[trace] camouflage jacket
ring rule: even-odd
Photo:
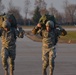
[[[54,35],[55,35],[55,40],[54,45],[56,45],[58,41],[58,39],[60,36],[64,36],[68,34],[67,33],[65,30],[66,29],[64,29],[60,26],[57,27],[52,30]],[[35,34],[33,35],[38,34],[44,31],[45,30],[42,30],[36,26],[32,31],[32,33]],[[51,32],[50,31],[50,33],[51,33]]]
[[[6,31],[2,29],[0,31],[0,35],[2,39],[2,47],[6,48],[9,49],[7,48],[12,49],[16,47],[15,42],[16,44],[16,39],[19,35],[19,31],[15,29],[12,29],[12,28],[8,31]]]
[[[55,35],[54,31],[47,32],[46,30],[42,30],[40,33],[40,35],[41,35],[43,39],[42,40],[42,46],[45,48],[50,48],[54,46],[55,42]]]

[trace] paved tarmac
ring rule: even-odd
[[[15,62],[15,68],[14,75],[42,75],[42,68],[41,53],[41,42],[35,42],[31,40],[25,36],[23,39],[19,38],[21,39],[17,39],[17,54]],[[76,75],[76,44],[58,44],[57,47],[57,56],[55,60],[55,66],[54,75]],[[1,55],[0,58],[0,75],[4,75],[4,71],[2,67],[1,60]],[[1,48],[1,41],[0,43],[0,50]]]
[[[67,31],[76,31],[76,27],[72,28],[63,28]],[[31,31],[33,29],[29,28],[31,29],[23,29],[26,31]]]

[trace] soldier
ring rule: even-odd
[[[9,23],[6,19],[6,21],[3,21],[2,25],[2,29],[0,31],[0,35],[2,39],[2,45],[1,54],[3,67],[5,71],[5,75],[9,75],[8,70],[8,66],[10,69],[10,75],[13,75],[14,67],[14,63],[16,55],[16,46],[15,42],[16,44],[16,39],[17,37],[15,36],[19,36],[19,30],[18,32],[15,28],[11,28],[11,26],[10,21]],[[7,62],[8,59],[9,57],[9,66],[8,64],[8,60]]]
[[[32,33],[35,34],[40,34],[42,37],[42,59],[43,63],[42,68],[42,73],[43,75],[47,75],[47,74],[46,70],[49,65],[49,75],[53,75],[53,73],[55,65],[54,60],[56,57],[56,52],[55,45],[57,44],[59,35],[64,35],[62,36],[66,35],[66,31],[61,27],[60,27],[55,28],[54,26],[54,22],[49,20],[48,20],[45,25],[46,27],[46,29],[43,29],[38,31],[38,29],[41,29],[41,25],[39,22],[37,25],[34,29]],[[64,32],[65,32],[65,33],[64,34]]]
[[[41,34],[39,35],[41,35],[43,39],[42,40],[42,62],[43,60],[42,73],[43,75],[47,75],[47,74],[46,70],[49,65],[49,75],[53,75],[54,65],[55,53],[54,49],[55,50],[54,46],[55,42],[55,35],[53,30],[54,26],[54,25],[53,21],[47,21],[46,25],[46,29],[42,30],[39,32],[37,32]],[[35,26],[35,32],[37,28],[39,27],[40,29],[41,25],[39,24],[38,23],[36,28]],[[35,34],[36,34],[37,33],[35,33]]]

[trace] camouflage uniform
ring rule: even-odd
[[[66,35],[66,31],[61,27],[59,27],[55,28],[54,25],[53,21],[47,21],[46,24],[47,27],[48,25],[51,29],[52,30],[48,32],[46,29],[42,30],[41,28],[41,31],[39,27],[41,26],[38,27],[37,25],[33,30],[32,33],[35,34],[40,34],[41,35],[43,39],[42,40],[42,62],[43,60],[42,71],[43,75],[47,75],[47,74],[46,70],[49,65],[49,75],[53,75],[53,73],[55,65],[53,64],[55,64],[54,60],[56,56],[56,50],[55,45],[56,45],[58,41],[58,38],[61,34],[62,36],[62,32],[63,32],[63,36]],[[50,27],[50,25],[51,25],[51,26]]]
[[[16,43],[15,45],[16,39],[14,35],[14,32],[11,28],[11,30],[6,32],[6,31],[3,30],[2,33],[1,37],[2,39],[2,51],[1,49],[2,62],[4,69],[8,69],[8,65],[7,60],[9,56],[10,68],[12,68],[14,71],[14,62],[16,54]]]
[[[53,29],[50,29],[52,30],[48,32],[46,29],[42,30],[37,32],[37,27],[35,27],[34,32],[34,34],[39,33],[42,37],[43,38],[42,41],[42,62],[43,60],[42,71],[43,75],[47,75],[46,70],[49,65],[49,75],[53,75],[54,65],[54,60],[56,56],[55,49],[54,45],[55,47],[55,34],[53,30]],[[53,28],[54,26],[54,24],[53,27],[50,28]]]
[[[49,32],[48,33],[45,29],[43,32],[42,30],[42,38],[43,36],[42,45],[42,58],[43,64],[43,68],[42,72],[43,70],[43,75],[46,75],[46,69],[49,65],[49,75],[53,75],[54,65],[54,60],[56,55],[54,50],[55,50],[54,44],[55,42],[55,36],[53,31]]]
[[[15,70],[14,69],[14,62],[16,55],[16,43],[15,45],[17,36],[21,37],[19,35],[20,31],[19,31],[14,28],[12,28],[10,27],[8,31],[6,31],[4,30],[4,26],[3,27],[0,31],[0,35],[2,39],[2,47],[1,52],[2,62],[4,70],[6,70],[7,72],[8,68],[8,63],[7,59],[9,58],[9,66],[11,71]],[[7,24],[10,24],[8,23],[6,24],[6,21],[4,21],[5,23],[4,25],[9,26]],[[14,74],[9,74],[11,75],[12,75]],[[4,74],[7,75],[8,75],[8,74]]]

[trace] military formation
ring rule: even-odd
[[[40,19],[38,24],[34,28],[32,31],[33,36],[34,35],[38,35],[37,34],[41,36],[42,38],[42,62],[43,60],[42,67],[42,75],[47,75],[47,71],[46,70],[49,65],[49,75],[53,75],[53,73],[55,65],[54,60],[56,57],[56,47],[55,47],[58,41],[58,39],[60,35],[64,36],[68,33],[61,27],[56,25],[56,22],[54,16],[51,16],[51,19],[48,19],[50,15],[49,15],[47,19],[47,15],[43,15]],[[15,67],[14,69],[15,65],[14,67],[15,62],[16,52],[16,39],[19,38],[23,38],[25,33],[25,32],[22,28],[22,27],[15,26],[14,24],[15,24],[16,24],[14,20],[13,22],[15,23],[12,23],[9,21],[9,19],[8,15],[3,15],[5,16],[2,21],[2,23],[0,29],[0,34],[2,41],[1,39],[2,43],[2,47],[1,51],[2,63],[5,73],[5,75],[9,75],[8,69],[10,68],[10,75],[14,75],[14,71]],[[9,61],[8,63],[8,59],[9,57]],[[9,66],[8,64],[9,62]],[[7,19],[4,19],[5,18]],[[13,26],[14,25],[14,28]]]

